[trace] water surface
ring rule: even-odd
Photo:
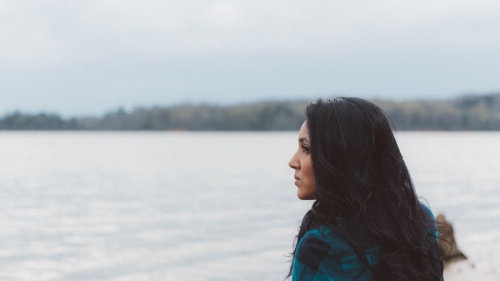
[[[154,133],[118,132],[4,132],[0,134],[0,182],[2,193],[0,200],[0,280],[282,280],[287,272],[290,252],[298,223],[312,202],[296,200],[293,172],[286,164],[296,149],[297,132],[265,133],[160,132]],[[496,270],[495,253],[500,251],[500,172],[499,133],[443,133],[399,132],[397,137],[420,196],[425,198],[435,213],[444,212],[454,223],[460,245],[487,270]]]

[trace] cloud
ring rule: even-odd
[[[2,95],[11,97],[4,102],[35,108],[42,105],[31,95],[50,97],[44,107],[69,107],[82,95],[88,95],[98,106],[111,107],[117,104],[157,103],[186,100],[241,100],[269,96],[276,97],[344,93],[366,95],[405,96],[500,88],[496,75],[500,70],[500,57],[497,51],[500,47],[500,2],[487,0],[474,2],[462,0],[422,1],[383,0],[379,1],[329,1],[265,0],[245,1],[214,0],[200,1],[188,0],[60,1],[0,0],[0,82],[4,87]]]
[[[323,54],[333,53],[362,52],[370,47],[395,49],[403,47],[413,49],[436,47],[477,47],[478,43],[493,42],[491,35],[498,35],[500,6],[494,1],[482,1],[475,3],[468,1],[286,1],[129,1],[4,1],[1,11],[6,27],[1,36],[2,58],[14,61],[48,61],[64,59],[104,59],[109,57],[130,55],[167,57],[172,55],[198,53],[292,53],[317,52]]]

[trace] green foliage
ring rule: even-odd
[[[415,101],[395,102],[373,101],[386,111],[391,118],[397,130],[500,130],[500,94],[492,95],[474,96],[466,96],[449,101]]]
[[[221,106],[201,104],[185,104],[167,107],[137,108],[129,112],[121,108],[110,112],[100,117],[87,117],[64,119],[54,114],[41,113],[32,115],[16,112],[6,115],[0,119],[0,130],[197,130],[216,130],[220,131],[251,130],[271,131],[276,130],[298,130],[305,117],[305,108],[310,101],[269,101],[229,106]],[[470,95],[447,101],[403,101],[399,102],[379,100],[372,101],[387,112],[396,130],[500,130],[500,94],[476,96]]]
[[[67,122],[60,117],[56,115],[52,114],[47,114],[43,113],[32,115],[28,115],[22,114],[18,112],[13,112],[15,113],[7,114],[4,118],[0,119],[0,129],[5,130],[60,130],[67,129]]]

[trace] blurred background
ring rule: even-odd
[[[129,109],[139,106],[167,105],[185,102],[223,104],[259,101],[265,99],[315,98],[336,95],[353,95],[365,98],[411,99],[416,98],[450,98],[465,94],[499,92],[500,46],[500,20],[498,16],[500,5],[495,1],[392,1],[290,1],[48,1],[21,1],[0,1],[0,15],[2,22],[0,41],[0,78],[2,100],[0,111],[47,112],[66,116],[83,115],[97,115],[121,107]]]
[[[454,225],[459,245],[469,262],[448,267],[445,280],[499,280],[500,244],[500,211],[499,207],[500,127],[500,3],[493,1],[287,1],[23,1],[0,0],[0,188],[0,280],[282,280],[286,275],[296,229],[311,203],[296,200],[292,170],[286,166],[296,147],[296,132],[304,118],[304,106],[318,98],[355,96],[371,100],[388,112],[396,129],[399,142],[420,196],[424,197],[435,213],[443,213]]]

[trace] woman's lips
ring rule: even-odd
[[[300,178],[296,176],[294,176],[295,181],[295,185],[297,185],[300,180]]]

